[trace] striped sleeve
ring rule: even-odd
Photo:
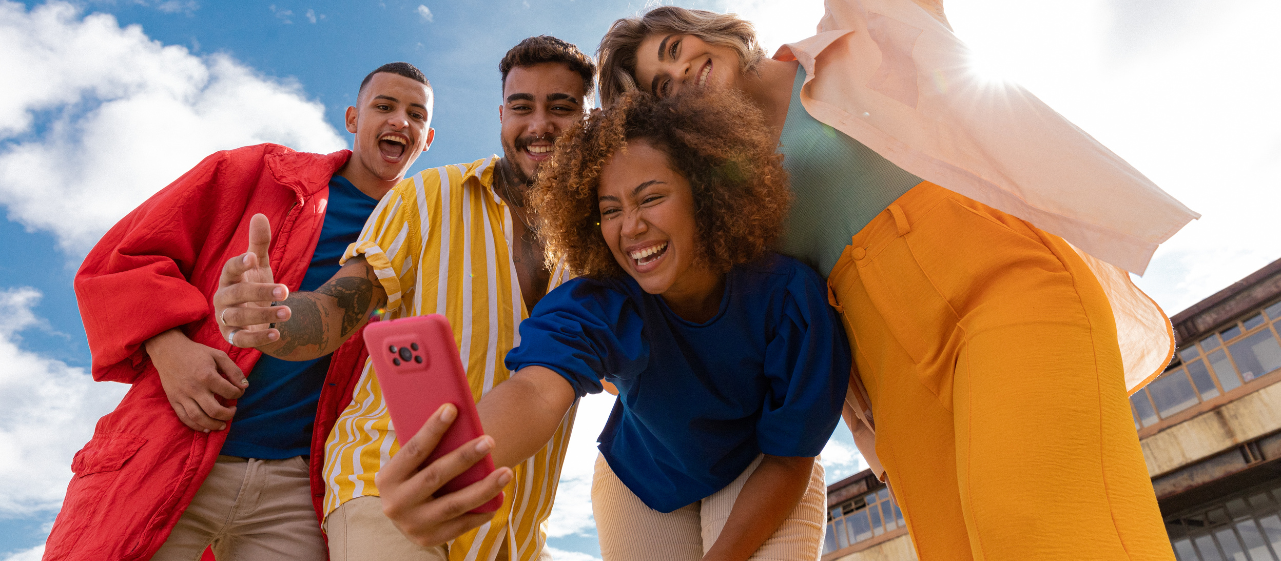
[[[427,201],[419,195],[418,183],[435,179],[437,190],[439,185],[439,179],[424,173],[402,181],[383,198],[368,219],[357,240],[348,247],[340,262],[345,263],[348,259],[363,256],[373,269],[387,295],[387,310],[397,310],[414,289],[421,243],[420,232],[420,204]],[[426,192],[438,192],[433,189]]]

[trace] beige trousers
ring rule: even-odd
[[[602,456],[598,455],[592,490],[593,511],[604,561],[656,560],[669,561],[698,561],[716,541],[744,484],[760,462],[759,457],[734,481],[713,495],[669,513],[661,513],[648,507],[618,479]],[[820,558],[826,523],[826,492],[823,467],[815,460],[808,489],[800,502],[784,522],[750,559],[754,561],[816,561]]]
[[[291,559],[298,560],[325,560],[325,546],[312,501],[307,463],[300,457],[278,460],[262,460],[219,456],[211,472],[161,548],[152,559],[158,561],[195,561],[200,559],[205,549],[211,545],[217,559],[243,561]]]
[[[421,547],[408,540],[383,513],[380,498],[376,496],[362,496],[345,502],[326,517],[324,527],[329,539],[329,553],[331,561],[448,561],[448,553],[445,546]]]

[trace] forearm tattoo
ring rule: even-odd
[[[361,324],[373,309],[382,305],[385,296],[375,303],[374,298],[377,279],[354,276],[345,276],[332,279],[312,293],[301,292],[290,295],[284,302],[293,311],[290,320],[276,324],[280,334],[281,346],[270,354],[282,358],[287,358],[301,350],[306,352],[304,356],[326,354],[341,345]]]

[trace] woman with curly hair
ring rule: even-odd
[[[1131,283],[1125,270],[1142,273],[1156,246],[1196,216],[1111,152],[1017,85],[981,82],[968,69],[967,48],[951,33],[939,0],[829,0],[816,36],[784,46],[773,58],[765,57],[750,23],[731,15],[667,6],[615,22],[600,45],[600,92],[607,107],[634,89],[665,97],[701,89],[739,92],[760,110],[784,158],[795,199],[779,249],[827,275],[833,304],[843,319],[856,363],[844,416],[872,469],[891,484],[921,559],[1173,559],[1125,397],[1161,372],[1174,351],[1169,319]]]
[[[592,498],[603,558],[607,561],[665,560],[817,559],[821,554],[826,495],[822,467],[814,461],[839,421],[850,365],[849,350],[819,275],[797,261],[769,253],[789,204],[786,176],[758,113],[736,96],[691,96],[659,101],[647,95],[631,95],[564,134],[529,196],[550,255],[578,275],[543,298],[520,327],[521,342],[505,359],[514,376],[481,399],[477,407],[497,465],[515,465],[542,447],[578,397],[602,391],[602,380],[615,384],[620,396],[601,435]]]

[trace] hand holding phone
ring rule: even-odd
[[[444,403],[453,404],[457,410],[457,418],[441,438],[434,451],[427,457],[427,465],[462,445],[484,434],[471,392],[448,321],[442,316],[433,314],[370,324],[365,330],[364,337],[399,443],[403,446]],[[494,470],[492,459],[488,454],[463,473],[441,487],[436,494],[442,495],[458,491],[483,479]],[[503,493],[499,494],[470,513],[488,513],[496,511],[502,505]]]

